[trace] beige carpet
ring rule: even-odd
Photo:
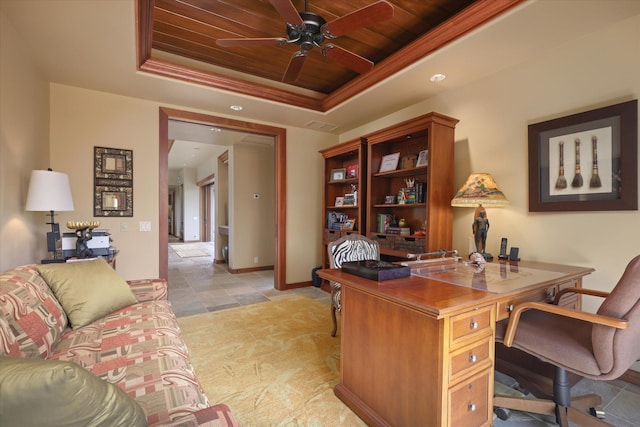
[[[304,296],[292,296],[277,300],[215,312],[180,318],[179,323],[189,350],[193,365],[211,403],[227,403],[243,426],[365,426],[363,422],[333,394],[333,388],[339,380],[340,340],[330,336],[331,323],[329,307]]]
[[[170,244],[171,248],[182,258],[199,257],[210,256],[208,253],[199,248],[197,244]]]

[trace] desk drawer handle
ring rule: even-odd
[[[469,357],[469,361],[472,363],[476,363],[477,361],[477,356],[474,354],[470,354]]]
[[[475,404],[473,403],[469,403],[468,406],[468,410],[472,412],[476,411],[477,408]]]
[[[478,330],[479,325],[477,321],[474,321],[470,323],[470,329],[476,330],[477,328]]]
[[[511,313],[513,311],[514,307],[514,305],[513,304],[509,304],[507,307],[508,312]]]

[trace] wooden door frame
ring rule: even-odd
[[[168,279],[168,154],[169,150],[168,129],[169,119],[175,119],[211,125],[216,127],[274,137],[275,141],[275,250],[274,277],[274,287],[279,290],[286,290],[286,284],[286,129],[249,122],[163,107],[159,107],[159,277]]]

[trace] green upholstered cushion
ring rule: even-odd
[[[37,265],[38,270],[54,293],[67,315],[73,329],[87,325],[123,307],[136,303],[137,301],[126,281],[101,257],[94,260],[69,263]]]
[[[0,425],[5,426],[110,426],[147,426],[146,416],[138,403],[118,387],[96,377],[75,363],[35,359],[25,359],[0,356]]]

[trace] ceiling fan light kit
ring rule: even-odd
[[[323,57],[328,58],[362,75],[373,68],[373,62],[348,50],[342,48],[332,43],[323,44],[324,40],[337,38],[349,32],[393,18],[394,11],[393,6],[385,0],[381,0],[328,22],[321,16],[308,10],[308,3],[305,2],[305,12],[298,12],[291,0],[269,0],[277,12],[286,22],[286,28],[287,38],[278,37],[270,38],[244,38],[218,39],[216,43],[223,47],[245,47],[265,45],[274,46],[283,46],[287,44],[297,44],[301,49],[293,54],[283,76],[282,82],[292,82],[296,81],[301,72],[308,52],[317,47]]]

